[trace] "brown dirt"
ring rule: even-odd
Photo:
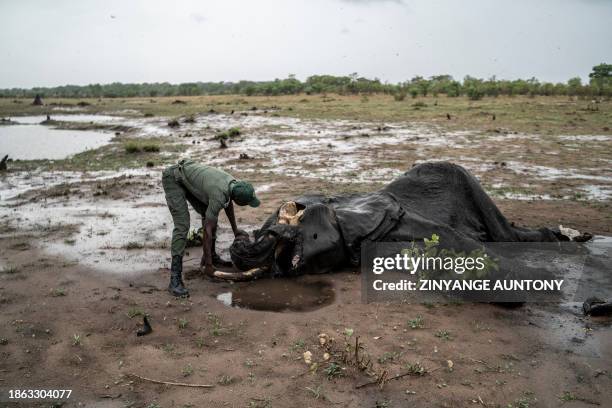
[[[0,274],[0,336],[8,342],[0,347],[0,389],[74,389],[66,406],[127,407],[242,407],[341,406],[345,407],[410,406],[461,407],[467,406],[518,407],[588,406],[595,402],[604,407],[612,401],[612,335],[606,325],[557,308],[532,305],[511,310],[484,304],[362,304],[360,277],[350,270],[322,277],[335,289],[334,303],[312,311],[280,313],[231,308],[214,299],[218,294],[236,289],[234,285],[197,278],[186,281],[192,296],[185,300],[175,299],[165,292],[168,276],[167,268],[128,278],[119,275],[103,274],[36,249],[37,237],[16,229],[0,238],[1,260],[17,268]],[[535,227],[560,223],[600,234],[610,234],[612,221],[600,207],[580,201],[497,201],[504,213],[521,225]],[[330,364],[322,362],[316,372],[310,372],[301,355],[308,349],[320,361],[324,351],[318,344],[318,333],[326,333],[336,341],[336,351],[344,347],[345,328],[353,329],[349,344],[358,336],[374,362],[376,372],[387,370],[389,376],[405,373],[407,364],[420,363],[428,373],[392,380],[382,388],[375,385],[354,389],[373,379],[332,353],[332,361],[339,361],[342,375],[329,379],[325,371]],[[285,181],[260,196],[264,205],[260,212],[239,208],[237,216],[242,224],[258,224],[286,198],[289,185],[292,193],[327,188],[324,182],[303,180]],[[214,385],[212,389],[192,388],[155,384],[129,376],[135,374],[159,380]],[[134,335],[142,321],[141,312],[149,315],[154,332],[142,338]],[[101,189],[121,198],[122,183],[131,181],[104,182]],[[193,272],[201,251],[190,248],[190,257],[197,260],[185,263],[187,271]],[[424,328],[412,329],[407,320],[422,316]],[[61,237],[71,234],[67,229],[47,232]],[[441,330],[449,333],[449,339],[436,336]],[[49,195],[65,190],[51,188]]]

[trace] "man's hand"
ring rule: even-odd
[[[205,276],[212,277],[214,276],[214,272],[215,272],[213,265],[201,265],[200,270]]]

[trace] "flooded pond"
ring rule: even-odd
[[[77,153],[98,148],[110,142],[113,134],[95,131],[54,129],[39,123],[47,118],[43,116],[25,116],[12,119],[20,124],[14,125],[0,126],[0,156],[8,154],[10,158],[19,160],[56,159],[63,159]],[[51,118],[60,121],[87,122],[108,122],[119,118],[110,116],[96,115],[58,115]]]
[[[290,311],[301,312],[315,310],[333,303],[335,296],[332,283],[317,276],[304,276],[291,279],[286,278],[264,279],[234,285],[231,290],[218,294],[216,298],[227,306],[248,309],[279,312],[286,312]]]

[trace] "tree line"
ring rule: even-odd
[[[31,97],[36,96],[62,98],[94,98],[221,95],[231,94],[275,96],[279,95],[335,93],[342,94],[371,94],[378,93],[391,94],[399,101],[408,96],[413,97],[444,94],[450,97],[466,96],[474,100],[487,96],[494,97],[501,95],[534,95],[557,96],[562,95],[588,97],[612,96],[612,64],[603,63],[594,67],[589,76],[589,81],[584,83],[580,77],[571,78],[564,83],[541,82],[535,78],[527,79],[506,80],[494,78],[484,79],[467,76],[460,82],[449,75],[438,75],[427,78],[417,76],[408,81],[392,84],[362,77],[355,73],[345,76],[321,75],[312,75],[303,82],[291,75],[284,79],[276,79],[272,81],[206,82],[191,82],[178,84],[158,83],[123,84],[118,82],[109,84],[92,84],[83,86],[71,85],[48,87],[0,89],[0,97],[10,98]]]

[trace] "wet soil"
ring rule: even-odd
[[[333,303],[335,296],[332,283],[324,278],[308,276],[290,279],[286,278],[263,279],[248,283],[239,283],[234,285],[228,290],[217,295],[216,299],[228,306],[247,309],[280,312],[302,312],[309,311],[323,307]]]
[[[169,258],[168,246],[172,225],[159,182],[162,166],[115,171],[50,171],[44,163],[37,171],[20,170],[18,163],[0,178],[0,339],[0,388],[73,388],[74,394],[65,406],[146,407],[226,406],[249,407],[325,406],[368,407],[437,406],[574,407],[609,404],[612,399],[612,333],[609,320],[581,316],[579,305],[529,305],[511,310],[483,304],[362,304],[360,277],[353,271],[289,280],[269,280],[232,284],[195,277],[186,281],[192,297],[178,300],[166,293]],[[163,118],[127,118],[124,124],[135,128],[128,138],[163,137],[188,147],[189,156],[224,167],[255,184],[263,205],[258,209],[236,208],[239,226],[252,232],[284,201],[307,192],[371,191],[417,161],[448,158],[465,165],[482,180],[508,219],[528,228],[562,225],[600,235],[612,235],[610,211],[609,135],[578,143],[573,139],[514,135],[507,138],[466,132],[439,132],[423,125],[399,124],[378,135],[375,123],[312,121],[271,117],[199,116],[189,136],[166,129]],[[420,364],[426,371],[378,386],[354,387],[374,379],[341,357],[341,350],[358,336],[378,373],[387,370],[390,378]],[[212,139],[217,130],[239,125],[246,133],[222,151]],[[201,248],[189,248],[185,257],[185,272],[194,277],[201,258]],[[233,234],[222,215],[218,246],[224,258]],[[209,389],[161,385],[138,379],[131,374],[165,381],[215,385]],[[330,360],[324,360],[319,333],[335,338]],[[154,332],[141,338],[135,335],[147,313]],[[320,366],[311,372],[302,357],[309,350]],[[192,227],[199,227],[200,219],[192,212]],[[249,152],[250,160],[239,160],[240,152]],[[573,155],[569,152],[581,146],[589,149]]]

